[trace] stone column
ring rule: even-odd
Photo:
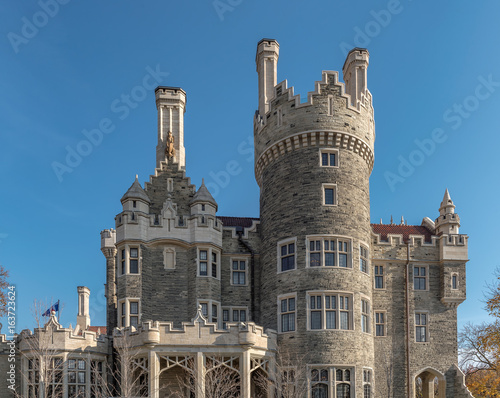
[[[245,349],[242,356],[242,362],[240,368],[240,372],[242,388],[242,395],[241,393],[242,398],[251,398],[251,370],[250,351]]]
[[[197,389],[196,392],[196,397],[199,398],[204,398],[205,396],[205,369],[204,356],[202,352],[197,352],[196,357],[196,378],[195,380]]]
[[[149,374],[148,380],[149,398],[159,398],[159,360],[156,352],[152,350],[149,353]]]

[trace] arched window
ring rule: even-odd
[[[365,384],[364,387],[364,398],[370,398],[371,396],[371,386],[369,384]]]

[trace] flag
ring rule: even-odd
[[[51,306],[48,310],[43,313],[42,316],[50,316],[52,311],[54,311],[58,312],[59,310],[59,299],[55,304]]]

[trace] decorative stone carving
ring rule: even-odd
[[[165,154],[166,158],[170,159],[174,157],[175,155],[174,141],[174,137],[171,131],[169,131],[167,135],[166,144]]]

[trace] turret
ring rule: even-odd
[[[274,88],[277,83],[277,64],[279,56],[279,45],[277,41],[272,39],[262,39],[257,45],[256,63],[258,76],[259,102],[258,112],[263,118],[269,110],[269,100],[274,97]]]
[[[124,211],[133,211],[131,212],[140,211],[149,214],[149,208],[150,200],[148,196],[142,187],[138,180],[138,176],[136,175],[134,183],[130,187],[121,199]]]
[[[204,214],[215,216],[217,211],[218,206],[215,200],[208,190],[204,183],[204,180],[202,180],[202,184],[198,190],[195,194],[190,202],[191,211],[191,215],[197,215],[195,214],[206,215]]]
[[[373,167],[375,134],[370,94],[366,87],[367,51],[359,50],[350,53],[346,62],[349,86],[354,96],[346,95],[345,87],[338,77],[338,72],[324,70],[304,103],[283,80],[270,90],[275,81],[266,67],[276,65],[278,44],[274,41],[262,40],[257,47],[257,70],[259,74],[259,115],[254,125],[255,153],[255,175],[260,188],[260,229],[262,238],[260,257],[261,299],[259,324],[278,331],[280,345],[283,350],[307,358],[309,363],[357,364],[348,367],[357,373],[351,379],[358,391],[362,391],[362,368],[374,368],[374,341],[370,323],[366,322],[371,311],[373,282],[370,273],[371,243],[369,177]],[[351,102],[358,92],[367,99],[365,106],[353,106]],[[363,75],[358,70],[361,66],[359,58],[364,59]],[[351,349],[360,346],[364,349],[359,351]]]
[[[439,209],[440,215],[435,222],[437,235],[446,234],[459,234],[460,220],[458,214],[455,214],[455,206],[450,196],[448,189],[446,189],[444,196]]]
[[[117,250],[115,245],[116,241],[116,231],[113,229],[108,229],[101,231],[101,250],[106,259],[106,275],[105,294],[107,305],[107,325],[108,334],[112,334],[113,329],[117,326],[117,316],[116,312],[117,308],[116,287],[116,258]]]
[[[351,96],[351,104],[357,108],[361,105],[365,105],[365,101],[367,97],[367,69],[369,62],[369,55],[368,50],[360,48],[354,48],[349,52],[343,67],[343,77],[346,87],[346,93]]]
[[[162,161],[166,161],[180,164],[178,168],[185,169],[184,129],[184,117],[186,101],[186,95],[185,91],[177,87],[163,87],[161,86],[156,88],[155,93],[158,116],[158,141],[156,149],[156,167],[159,168]]]
[[[77,286],[78,296],[78,307],[77,324],[80,328],[80,330],[85,331],[90,326],[89,303],[89,299],[90,291],[87,287],[83,286]]]

